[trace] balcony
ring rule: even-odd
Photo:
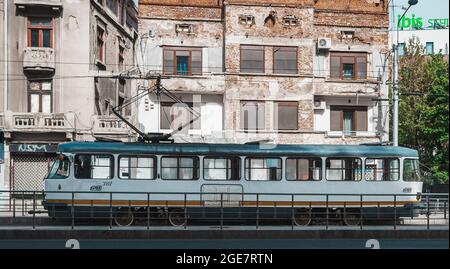
[[[47,74],[49,75],[55,72],[55,56],[54,49],[52,48],[29,47],[24,49],[23,66],[24,72],[33,73],[43,75]]]
[[[93,133],[95,134],[114,135],[128,135],[129,133],[129,129],[127,125],[121,120],[115,116],[110,116],[97,115],[93,116]],[[131,117],[124,117],[129,121],[131,121]]]
[[[10,113],[10,112],[0,117],[0,126],[7,132],[19,132],[23,131],[32,132],[64,132],[69,133],[74,132],[75,128],[75,118],[73,114],[69,113],[50,114],[38,113]]]
[[[35,12],[38,10],[46,12],[48,14],[54,15],[58,15],[62,12],[63,8],[62,0],[14,0],[14,4],[16,5],[18,13],[21,14],[25,14]]]

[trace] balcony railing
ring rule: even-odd
[[[75,127],[75,119],[73,114],[69,113],[48,114],[46,113],[11,113],[3,116],[3,120],[0,118],[0,127],[2,120],[3,122],[3,129],[10,131],[19,131],[23,130],[32,131],[73,131]]]
[[[23,64],[24,71],[39,72],[39,71],[44,72],[53,72],[55,69],[55,57],[53,48],[44,48],[30,47],[24,49]]]
[[[127,134],[129,133],[129,129],[127,125],[121,120],[115,116],[109,116],[95,115],[97,116],[93,116],[93,132],[96,134]],[[125,118],[129,121],[131,121],[131,117]]]

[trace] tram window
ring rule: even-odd
[[[196,157],[163,157],[161,161],[161,167],[162,179],[169,180],[197,180],[199,173],[199,159]]]
[[[70,172],[70,161],[68,157],[61,155],[54,161],[52,168],[50,171],[48,178],[66,178],[69,176]]]
[[[155,158],[153,157],[124,156],[120,156],[119,161],[119,178],[124,179],[137,179],[150,180],[156,178],[156,173]]]
[[[406,181],[421,181],[419,165],[419,160],[415,159],[405,159],[403,163],[403,180]]]
[[[326,161],[326,176],[327,180],[334,181],[360,181],[362,174],[361,167],[362,169],[361,160],[356,158],[328,158]]]
[[[399,168],[400,164],[398,159],[391,159],[387,158],[383,159],[374,159],[368,158],[365,162],[365,179],[369,181],[395,181],[399,180]]]
[[[240,158],[213,158],[205,157],[203,162],[204,180],[240,180]]]
[[[288,158],[286,161],[286,180],[293,180],[304,181],[313,180],[317,181],[321,180],[322,166],[322,160],[319,158]]]
[[[276,181],[281,180],[282,163],[281,159],[277,158],[246,158],[245,163],[245,172],[247,180],[262,181]]]
[[[99,155],[83,154],[79,154],[75,156],[74,164],[75,170],[75,177],[79,179],[111,179],[113,176],[113,161],[114,157],[110,155]]]

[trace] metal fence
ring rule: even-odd
[[[375,195],[363,194],[330,194],[228,193],[177,193],[139,192],[52,192],[32,191],[5,191],[0,193],[0,229],[19,227],[29,227],[33,229],[45,229],[53,227],[60,227],[68,229],[76,229],[90,227],[96,229],[123,229],[125,225],[129,229],[152,229],[175,226],[179,229],[195,228],[222,229],[232,227],[241,227],[259,229],[273,228],[278,229],[326,229],[448,229],[448,208],[449,194],[439,194],[427,193],[421,194],[420,202],[414,203],[414,207],[405,205],[405,201],[417,200],[417,194],[379,194]],[[43,199],[51,194],[65,195],[63,202],[55,203],[45,209]]]

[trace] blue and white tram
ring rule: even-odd
[[[256,212],[272,216],[291,216],[297,225],[308,225],[315,214],[326,210],[340,215],[346,224],[355,225],[364,217],[370,217],[393,214],[397,217],[406,216],[415,216],[422,188],[420,180],[418,152],[408,148],[372,145],[277,145],[255,144],[196,144],[88,142],[72,142],[59,145],[59,156],[45,181],[44,205],[51,217],[78,216],[104,213],[112,215],[118,225],[130,225],[138,212],[164,212],[172,225],[183,225],[186,220],[198,213],[225,211],[232,212]]]

